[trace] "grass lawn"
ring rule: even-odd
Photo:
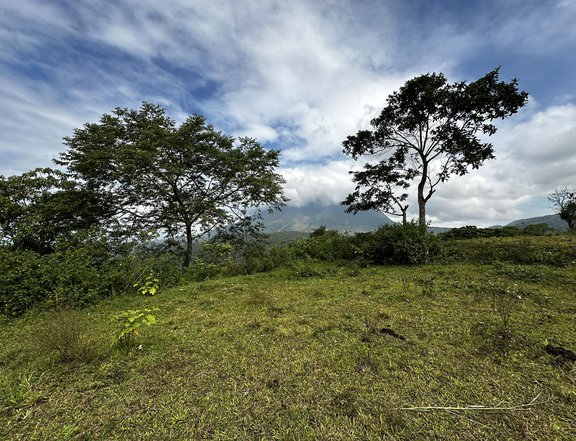
[[[430,265],[415,267],[388,266],[364,268],[312,263],[269,273],[205,281],[159,292],[154,298],[134,295],[112,298],[76,314],[55,311],[31,313],[0,325],[0,438],[14,440],[55,439],[259,439],[522,440],[576,440],[576,363],[546,353],[547,343],[576,351],[576,265],[558,268],[538,265]],[[157,324],[144,329],[131,350],[113,349],[110,345],[116,325],[113,315],[125,309],[156,308]],[[57,331],[84,325],[90,343],[68,361],[60,361],[50,337]]]

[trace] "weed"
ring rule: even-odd
[[[38,377],[31,373],[20,373],[17,378],[14,379],[6,384],[2,384],[0,388],[1,393],[0,404],[1,406],[0,411],[9,411],[16,412],[33,406],[37,403],[45,399],[44,395],[37,390],[34,385],[35,382],[41,380],[41,375]]]
[[[325,270],[317,267],[309,261],[296,261],[291,267],[290,278],[311,278],[322,277],[326,275]]]
[[[96,355],[94,343],[91,337],[93,331],[86,319],[86,315],[79,311],[66,309],[57,311],[46,319],[41,328],[41,332],[35,332],[35,338],[41,352],[51,353],[55,353],[59,361],[66,362],[88,362],[95,358]]]
[[[402,292],[404,296],[409,296],[412,280],[409,276],[402,276],[401,278],[401,282]]]
[[[378,363],[373,357],[371,343],[373,343],[375,337],[378,331],[373,323],[367,322],[366,325],[366,330],[361,338],[362,346],[361,353],[358,359],[358,363],[357,370],[360,372],[370,372],[368,371],[377,372],[378,370]]]
[[[492,286],[491,288],[492,300],[492,305],[497,317],[497,333],[504,341],[508,341],[513,337],[512,322],[512,316],[519,302],[522,298],[522,294],[517,285],[514,284],[505,286],[500,285]]]

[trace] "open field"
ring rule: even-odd
[[[576,440],[576,363],[546,353],[547,344],[576,350],[576,265],[559,267],[497,263],[488,265],[452,264],[410,267],[388,266],[366,268],[309,262],[268,273],[193,283],[161,292],[154,297],[118,296],[79,312],[71,322],[66,312],[37,312],[0,324],[0,438],[15,440],[54,439],[349,439]],[[156,308],[157,324],[144,329],[131,351],[109,347],[116,324],[112,315],[124,309]],[[66,362],[58,360],[46,333],[67,326],[85,326],[89,345]],[[413,407],[437,407],[422,412]]]

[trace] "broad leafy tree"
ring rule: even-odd
[[[363,130],[343,141],[344,152],[355,159],[364,158],[367,162],[361,171],[351,172],[357,188],[343,202],[349,212],[373,209],[378,209],[387,213],[402,216],[405,224],[408,205],[409,190],[415,183],[420,226],[426,225],[426,205],[441,183],[446,181],[453,175],[465,175],[471,169],[479,168],[485,160],[494,158],[494,148],[485,139],[496,132],[496,126],[492,122],[497,119],[503,119],[517,112],[527,101],[527,92],[519,91],[516,78],[509,82],[499,82],[499,69],[496,69],[472,83],[463,82],[449,83],[443,74],[426,74],[407,81],[404,86],[389,96],[386,105],[378,116],[371,121],[372,130]]]
[[[283,180],[276,170],[279,163],[279,151],[264,149],[256,140],[248,138],[235,139],[216,130],[201,115],[190,115],[180,126],[168,117],[162,107],[144,102],[138,110],[118,108],[111,113],[103,115],[98,123],[88,123],[65,139],[68,150],[60,155],[57,164],[64,166],[90,190],[113,202],[114,212],[111,219],[124,229],[126,234],[152,230],[169,238],[185,237],[186,243],[184,266],[188,266],[191,260],[193,240],[217,228],[257,217],[261,208],[272,210],[280,208],[285,202],[282,188]]]
[[[98,227],[101,219],[107,216],[109,205],[96,194],[79,187],[61,172],[47,168],[40,168],[22,174],[8,177],[0,176],[0,242],[15,249],[25,249],[44,254],[52,252],[58,240],[69,241],[79,232]]]
[[[561,219],[568,223],[569,232],[576,234],[576,188],[560,187],[547,197],[554,205],[555,211],[559,214]]]

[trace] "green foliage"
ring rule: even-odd
[[[520,228],[513,226],[506,226],[499,228],[479,228],[475,226],[467,226],[451,229],[438,235],[441,239],[472,239],[479,238],[502,237],[533,236],[547,236],[555,234],[559,232],[547,224],[542,223],[540,224],[532,224],[522,228]]]
[[[88,249],[84,248],[53,253],[43,256],[31,251],[11,251],[4,249],[0,249],[0,312],[10,316],[18,315],[35,305],[42,303],[45,305],[62,307],[87,305],[106,293],[106,285],[97,265],[94,265],[93,258]]]
[[[432,261],[440,256],[441,252],[440,244],[437,238],[433,235],[427,232],[426,228],[412,223],[404,225],[386,225],[371,233],[357,234],[358,246],[362,248],[362,252],[369,261],[380,264],[386,263],[401,264],[421,264]]]
[[[353,241],[352,237],[348,235],[335,230],[327,230],[323,229],[311,234],[309,238],[304,239],[300,239],[291,245],[291,250],[296,258],[311,258],[325,261],[344,260],[350,260],[359,257],[358,251],[353,245]]]
[[[138,110],[116,108],[111,114],[103,115],[99,123],[85,124],[83,128],[75,130],[74,136],[65,138],[69,150],[61,154],[57,164],[68,167],[69,171],[79,176],[86,185],[98,194],[110,194],[113,198],[116,215],[114,221],[120,223],[125,234],[152,229],[171,238],[185,237],[186,243],[183,266],[188,267],[191,261],[193,240],[204,235],[214,229],[246,218],[249,210],[264,207],[271,210],[279,208],[286,202],[282,192],[283,178],[275,171],[279,164],[279,151],[264,149],[256,140],[249,138],[236,139],[217,131],[200,115],[191,115],[179,126],[165,114],[165,110],[159,106],[144,102]]]
[[[5,244],[16,250],[29,250],[44,254],[54,252],[58,241],[72,240],[82,232],[98,225],[99,219],[109,211],[108,203],[96,194],[81,188],[61,171],[44,168],[31,171],[18,176],[0,177],[0,244]]]
[[[378,161],[367,161],[363,170],[352,172],[357,188],[343,202],[350,212],[375,209],[403,217],[403,225],[406,221],[408,190],[413,184],[417,184],[417,199],[419,211],[418,224],[424,228],[426,224],[425,212],[427,203],[435,192],[439,184],[446,181],[453,175],[465,175],[469,170],[479,168],[485,160],[494,158],[493,146],[476,135],[491,136],[496,132],[496,126],[492,124],[493,120],[507,117],[515,113],[527,103],[528,93],[519,91],[516,78],[508,83],[499,81],[499,68],[470,83],[460,82],[449,84],[443,74],[429,73],[409,80],[399,90],[388,97],[386,105],[378,117],[371,121],[374,130],[363,130],[343,141],[344,152],[356,159],[360,157],[377,158]]]
[[[576,234],[576,188],[560,187],[547,197],[554,205],[556,212],[560,215],[561,219],[567,222],[569,231],[574,234]]]
[[[130,292],[137,286],[144,287],[147,294],[151,294],[156,283],[166,287],[175,285],[181,278],[180,263],[167,253],[160,254],[156,257],[134,252],[127,255],[113,253],[96,243],[92,243],[73,248],[63,248],[50,254],[43,255],[30,251],[11,250],[0,247],[0,313],[9,316],[17,316],[35,306],[70,307],[86,306],[102,298]],[[145,275],[152,273],[158,276],[146,282]]]
[[[313,262],[309,260],[305,260],[301,259],[296,261],[290,266],[289,271],[289,278],[297,279],[304,278],[318,278],[323,277],[327,275],[326,269],[322,267],[317,265]]]
[[[206,242],[202,244],[202,251],[199,257],[195,258],[192,266],[187,272],[187,278],[194,280],[204,280],[216,277],[227,273],[228,267],[232,261],[234,248],[232,244],[224,242]]]
[[[536,237],[519,236],[521,237],[511,237],[463,240],[443,240],[443,261],[487,263],[500,262],[528,265],[538,264],[543,265],[568,265],[576,261],[576,248],[568,236]]]
[[[42,379],[34,373],[20,372],[16,378],[6,384],[0,383],[0,414],[3,412],[14,412],[17,417],[21,416],[22,411],[33,406],[47,398],[34,386]]]
[[[124,348],[130,348],[134,346],[137,337],[141,335],[142,326],[150,326],[156,324],[156,320],[155,316],[149,313],[159,308],[152,309],[129,310],[114,314],[119,330],[115,333],[114,344]]]
[[[159,278],[155,277],[153,273],[149,274],[142,285],[138,283],[134,284],[140,294],[146,296],[155,296],[159,288]]]

